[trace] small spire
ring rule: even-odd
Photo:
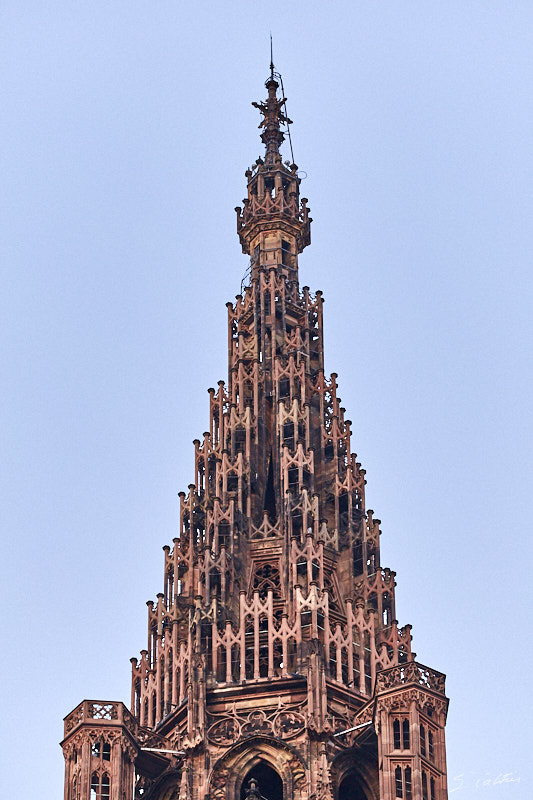
[[[279,156],[279,146],[283,142],[285,137],[280,126],[282,124],[291,124],[291,120],[282,112],[282,108],[286,102],[286,98],[277,99],[277,89],[279,85],[275,77],[272,47],[272,36],[271,39],[271,52],[270,75],[265,84],[268,91],[268,99],[264,102],[253,102],[252,105],[260,110],[263,115],[263,119],[258,128],[265,128],[260,137],[266,146],[265,165],[274,164]]]

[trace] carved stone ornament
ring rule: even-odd
[[[293,756],[288,763],[287,767],[292,775],[293,787],[299,790],[303,788],[305,781],[305,770],[300,760]]]
[[[211,783],[212,791],[213,796],[224,796],[228,777],[229,775],[229,770],[225,768],[219,768],[213,775],[211,779]]]
[[[305,725],[305,718],[300,714],[293,712],[281,712],[274,717],[273,728],[274,735],[283,739],[289,739],[301,732]]]
[[[405,664],[395,666],[382,672],[378,673],[376,681],[376,693],[389,688],[398,687],[410,683],[416,683],[428,689],[444,694],[445,690],[445,676],[438,672],[423,666],[413,661]]]
[[[239,724],[235,718],[230,717],[214,723],[208,730],[207,733],[207,738],[215,744],[226,746],[232,745],[234,743],[240,738],[240,728]]]
[[[263,711],[257,711],[249,714],[248,717],[248,721],[243,725],[241,730],[244,737],[260,735],[265,735],[267,736],[272,734],[272,730],[271,723],[267,720],[266,715]]]

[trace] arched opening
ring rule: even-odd
[[[338,796],[338,800],[368,800],[367,794],[363,789],[361,783],[356,774],[350,773],[344,777],[339,787]]]
[[[283,786],[282,779],[274,769],[265,762],[261,760],[250,769],[246,775],[242,783],[240,796],[241,800],[246,800],[247,796],[252,800],[257,800],[258,797],[265,800],[283,800]]]

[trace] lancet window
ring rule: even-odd
[[[395,797],[404,800],[413,800],[412,785],[412,772],[411,767],[407,766],[405,767],[397,766],[395,770]]]
[[[410,739],[409,720],[405,718],[401,719],[396,718],[393,722],[393,731],[394,749],[399,750],[408,750],[410,747]]]
[[[110,796],[110,782],[109,775],[104,772],[101,776],[96,771],[92,773],[90,789],[90,800],[109,800]]]
[[[424,770],[422,773],[422,800],[436,800],[436,783],[434,777],[430,775]]]

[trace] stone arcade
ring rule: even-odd
[[[148,607],[148,645],[132,663],[131,707],[105,700],[84,700],[64,720],[65,800],[397,800],[447,800],[444,725],[447,711],[443,675],[414,661],[409,625],[398,627],[395,611],[395,573],[380,564],[379,522],[365,506],[365,473],[351,451],[351,425],[337,395],[337,375],[324,375],[322,295],[299,286],[298,255],[310,242],[310,218],[295,164],[283,163],[279,151],[287,123],[284,98],[277,97],[278,77],[271,68],[265,103],[254,103],[263,116],[261,137],[267,152],[246,172],[247,198],[237,211],[237,229],[243,252],[250,256],[249,284],[228,308],[229,379],[210,391],[209,431],[195,442],[195,475],[187,493],[180,493],[180,528],[172,547],[164,547],[164,589]]]

